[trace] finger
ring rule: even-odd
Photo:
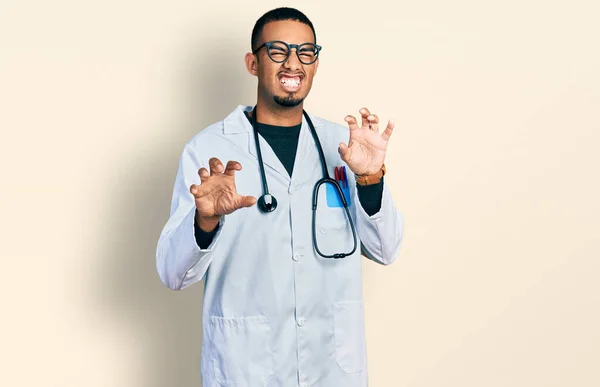
[[[195,199],[199,199],[209,194],[215,190],[215,187],[210,185],[194,185],[190,187],[190,192],[194,195]]]
[[[239,197],[239,201],[238,203],[240,208],[249,207],[253,206],[257,201],[257,200],[255,197],[251,196],[241,196]]]
[[[209,160],[210,172],[211,177],[213,175],[222,173],[224,169],[222,162],[218,159],[218,158],[214,157]]]
[[[203,167],[199,169],[198,173],[200,177],[201,183],[203,183],[207,181],[210,175],[207,169]]]
[[[190,193],[196,198],[197,198],[201,197],[200,190],[201,186],[200,185],[192,184],[190,187]]]
[[[225,169],[224,174],[228,176],[234,176],[235,171],[238,171],[242,169],[242,167],[240,163],[236,161],[228,161],[228,162]]]
[[[346,144],[342,142],[339,145],[338,151],[343,161],[347,161],[347,159],[350,153],[350,151]]]
[[[377,132],[379,131],[379,125],[378,127],[379,121],[379,120],[378,116],[374,114],[371,114],[367,117],[370,123],[370,129]]]
[[[345,121],[348,123],[350,130],[355,130],[359,129],[355,116],[349,115],[345,117]]]
[[[388,124],[381,137],[386,141],[388,141],[391,136],[393,132],[394,126],[395,124],[393,120],[389,120]]]
[[[196,198],[194,199],[198,199],[206,195],[210,190],[211,189],[201,185],[192,184],[190,187],[190,193]]]
[[[362,128],[369,128],[369,125],[370,123],[368,119],[370,113],[368,109],[363,107],[360,111],[362,118]]]

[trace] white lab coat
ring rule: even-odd
[[[278,201],[278,208],[272,213],[261,213],[256,205],[222,217],[219,230],[208,248],[203,250],[198,247],[194,235],[195,203],[189,189],[192,184],[199,184],[198,168],[207,166],[209,158],[217,157],[225,164],[230,160],[240,161],[243,168],[234,175],[238,193],[259,198],[262,194],[261,179],[252,127],[243,112],[253,108],[240,105],[230,115],[195,135],[184,147],[175,183],[169,218],[160,236],[157,247],[157,270],[161,280],[169,289],[180,290],[204,278],[203,333],[200,370],[204,387],[230,386],[271,387],[321,386],[326,387],[367,387],[367,367],[361,273],[361,247],[353,255],[339,260],[320,257],[312,247],[312,199],[314,183],[323,176],[318,152],[304,116],[291,180],[286,170],[266,141],[259,137],[269,191]],[[396,208],[385,183],[380,211],[369,217],[359,203],[353,173],[346,166],[351,194],[351,213],[364,253],[368,258],[385,265],[392,263],[399,253],[403,231],[403,215]],[[327,207],[325,185],[320,189],[317,222],[317,241],[323,253],[348,252],[352,247],[351,233],[343,209]],[[310,115],[323,147],[330,177],[335,166],[345,165],[337,150],[340,142],[348,143],[349,131],[347,127]]]

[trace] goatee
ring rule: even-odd
[[[291,94],[286,97],[284,97],[274,96],[274,101],[279,105],[283,107],[295,107],[299,105],[303,102],[303,98],[293,98]]]

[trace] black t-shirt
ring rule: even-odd
[[[292,176],[301,125],[287,126],[276,126],[256,122],[256,131],[266,140],[287,171],[290,177]],[[383,190],[383,177],[379,183],[366,186],[356,185],[358,197],[362,207],[369,216],[373,215],[380,210]],[[205,232],[198,227],[195,221],[195,235],[198,246],[202,249],[206,249],[212,241],[214,236],[218,230],[218,225],[213,231]],[[251,119],[247,112],[244,112],[250,123]]]
[[[301,127],[301,123],[293,126],[277,126],[256,122],[256,129],[259,135],[263,137],[271,147],[287,171],[290,177],[292,176],[293,169]],[[251,122],[251,118],[245,110],[246,118]]]

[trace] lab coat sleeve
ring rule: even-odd
[[[356,188],[354,191],[354,203],[358,204],[354,206],[356,227],[358,236],[361,242],[361,248],[364,255],[368,258],[382,265],[388,265],[395,261],[399,253],[403,236],[403,232],[404,220],[403,215],[396,207],[391,196],[387,185],[384,180],[381,207],[379,211],[371,216],[368,215],[360,204]]]
[[[218,241],[222,232],[225,221],[225,215],[221,218],[218,230],[209,246],[205,249],[200,249],[196,241],[194,225],[196,211],[195,200],[189,189],[192,184],[200,184],[200,179],[197,171],[204,166],[199,160],[192,146],[188,143],[185,147],[180,159],[179,167],[176,177],[171,203],[170,216],[159,237],[156,254],[157,271],[162,282],[169,288],[175,290],[181,290],[202,279],[206,273],[213,258],[214,248]]]

